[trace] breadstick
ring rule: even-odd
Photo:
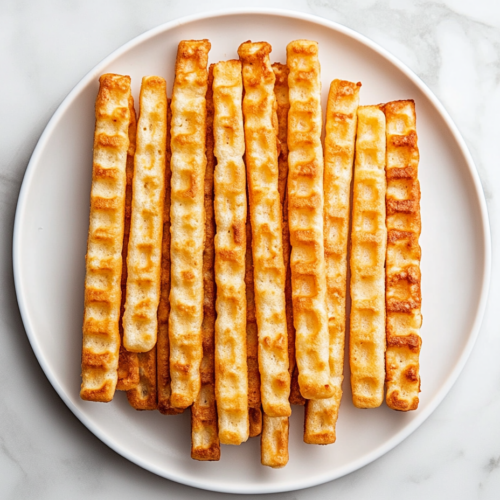
[[[376,106],[359,106],[358,111],[358,119],[354,179],[350,266],[351,272],[350,292],[351,296],[350,339],[350,354],[351,386],[354,405],[360,408],[372,408],[380,406],[384,396],[385,360],[386,341],[385,336],[385,275],[384,270],[387,234],[385,223],[385,205],[386,183],[385,173],[386,125],[384,113]]]
[[[130,229],[132,194],[132,186],[134,166],[134,160],[136,145],[136,131],[137,127],[136,116],[132,94],[129,99],[130,121],[128,134],[129,136],[129,148],[127,154],[126,179],[126,193],[125,210],[124,233],[122,251],[121,299],[119,329],[121,341],[119,354],[117,390],[128,390],[137,386],[139,382],[139,365],[137,353],[127,351],[123,345],[123,325],[122,321],[124,310],[126,295],[127,269],[126,260],[127,262],[128,245]]]
[[[288,213],[286,199],[286,186],[288,170],[287,125],[289,106],[288,83],[288,69],[286,65],[276,63],[272,65],[276,79],[274,89],[277,105],[278,128],[277,132],[280,145],[280,153],[278,159],[278,188],[283,214],[282,235],[283,259],[286,272],[285,294],[286,300],[286,314],[288,341],[289,373],[291,378],[295,365],[295,353],[294,349],[295,339],[295,331],[293,325],[293,318],[289,261],[290,255],[290,246],[288,222]],[[275,468],[285,466],[288,461],[288,417],[271,417],[265,416],[263,423],[263,430],[261,440],[261,464]]]
[[[360,84],[335,79],[331,84],[328,99],[326,118],[324,183],[324,239],[327,285],[327,304],[330,345],[330,361],[331,383],[334,388],[334,397],[320,400],[309,400],[306,405],[304,432],[304,441],[309,444],[332,444],[337,439],[335,430],[342,393],[346,308],[346,296],[347,260],[350,206],[350,190],[353,166]]]
[[[288,118],[288,138],[289,160],[288,193],[289,222],[292,251],[290,262],[292,274],[293,311],[296,334],[296,360],[298,367],[298,380],[302,396],[307,399],[320,399],[332,397],[334,392],[330,382],[328,326],[326,304],[326,281],[323,233],[323,153],[321,143],[322,124],[320,66],[318,58],[318,46],[316,42],[305,40],[297,40],[287,45],[287,64],[289,68],[289,90],[290,108]]]
[[[247,440],[249,434],[246,332],[245,256],[246,250],[246,234],[245,227],[247,211],[244,155],[245,147],[241,102],[242,98],[241,63],[237,61],[218,62],[214,68],[213,96],[214,100],[214,151],[217,161],[214,178],[214,207],[217,230],[215,238],[215,276],[217,288],[215,335],[216,343],[215,359],[216,373],[216,393],[220,441],[224,444],[239,444]]]
[[[157,343],[157,311],[159,302],[161,282],[161,252],[163,221],[163,209],[165,186],[165,159],[167,108],[166,83],[163,78],[156,76],[143,77],[140,95],[140,110],[138,124],[134,171],[130,233],[127,260],[127,281],[125,311],[123,317],[124,345],[130,352],[150,352]]]
[[[285,291],[285,271],[283,263],[282,236],[281,230],[282,216],[278,185],[278,168],[276,100],[274,94],[275,77],[270,64],[269,55],[272,46],[265,42],[252,43],[246,42],[239,46],[238,53],[243,65],[243,79],[245,90],[243,109],[245,120],[246,159],[252,239],[256,317],[259,337],[259,368],[261,379],[261,395],[263,410],[269,416],[289,416],[291,411],[288,399],[290,390],[290,377],[288,371],[288,355],[286,323]]]
[[[93,173],[90,202],[89,228],[86,261],[85,293],[82,352],[82,381],[80,395],[83,400],[106,402],[111,401],[116,388],[120,341],[119,327],[121,295],[122,253],[126,188],[126,168],[129,137],[130,111],[129,107],[130,91],[130,77],[110,74],[100,76],[100,86],[95,107],[96,122],[94,138]]]
[[[209,69],[206,103],[207,114],[206,121],[206,150],[207,162],[204,181],[205,233],[205,246],[203,255],[204,313],[202,325],[203,351],[203,357],[200,369],[201,373],[201,389],[191,409],[191,427],[192,431],[191,458],[198,460],[205,460],[216,461],[220,459],[220,447],[218,433],[217,416],[215,394],[215,367],[214,360],[215,338],[215,282],[214,267],[215,249],[214,244],[215,230],[214,207],[214,171],[215,165],[213,123],[214,116],[213,95],[213,64]]]
[[[200,367],[202,357],[203,283],[204,215],[204,176],[206,164],[205,145],[207,73],[208,53],[211,45],[208,40],[189,40],[180,42],[177,54],[175,79],[172,98],[171,146],[172,150],[171,167],[172,172],[171,189],[171,281],[169,327],[171,390],[171,406],[183,409],[192,404],[198,395],[201,386]]]
[[[165,165],[165,193],[163,223],[162,258],[161,271],[161,288],[160,301],[158,309],[158,321],[157,356],[157,385],[158,409],[162,414],[171,415],[182,413],[184,409],[173,408],[171,405],[171,386],[169,356],[168,320],[170,308],[169,296],[170,290],[170,234],[171,180],[171,170],[170,166],[171,160],[170,130],[171,120],[171,100],[168,98],[167,125],[166,156]]]
[[[390,102],[383,107],[387,122],[387,165],[386,169],[387,187],[386,200],[387,250],[386,273],[386,306],[387,310],[386,333],[387,342],[386,363],[387,405],[392,409],[405,411],[417,409],[419,402],[418,394],[420,390],[419,359],[421,340],[419,332],[422,323],[421,306],[421,279],[420,266],[421,250],[418,242],[421,229],[420,206],[420,187],[418,179],[419,152],[417,142],[415,103],[411,100]]]

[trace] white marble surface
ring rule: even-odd
[[[495,0],[448,0],[442,1],[378,0],[254,0],[250,2],[239,0],[162,0],[45,0],[41,2],[2,0],[0,22],[1,111],[0,159],[0,319],[2,327],[0,355],[0,499],[175,498],[211,499],[226,496],[197,490],[167,481],[137,467],[108,449],[70,413],[47,381],[32,352],[20,318],[14,290],[11,255],[12,233],[17,196],[29,158],[50,116],[74,85],[100,60],[133,37],[163,22],[196,12],[247,5],[286,8],[316,14],[347,25],[374,40],[401,59],[421,77],[440,98],[461,130],[476,162],[487,199],[493,239],[493,274],[488,308],[477,344],[460,378],[439,408],[411,437],[376,462],[341,479],[309,490],[262,496],[276,499],[337,498],[347,499],[404,497],[409,498],[500,499],[500,331],[495,317],[500,301],[500,270],[496,253],[500,231],[496,192],[500,192],[500,173],[497,151],[500,133],[500,3]]]

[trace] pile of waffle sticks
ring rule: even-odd
[[[165,79],[155,75],[142,78],[137,120],[128,76],[109,74],[101,76],[97,99],[84,306],[81,398],[90,401],[111,402],[116,389],[126,391],[129,403],[137,410],[157,410],[166,415],[179,414],[191,407],[192,459],[220,460],[220,444],[239,445],[250,437],[261,435],[261,464],[280,468],[288,462],[288,423],[292,404],[305,405],[304,442],[312,444],[333,444],[342,391],[345,329],[349,324],[349,357],[353,404],[360,408],[378,408],[386,395],[387,405],[395,410],[410,411],[418,408],[421,310],[420,273],[420,197],[415,106],[412,100],[390,102],[383,105],[359,106],[360,83],[334,80],[329,89],[324,140],[318,43],[299,39],[288,44],[286,65],[270,62],[271,46],[265,42],[244,42],[238,49],[239,59],[208,65],[209,40],[187,40],[179,43],[171,101],[167,96]],[[346,307],[348,262],[350,266],[351,313],[347,324]]]

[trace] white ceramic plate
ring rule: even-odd
[[[478,332],[486,300],[490,266],[490,240],[486,208],[478,176],[464,142],[446,112],[426,86],[400,62],[372,42],[350,30],[326,20],[294,12],[249,10],[214,13],[173,21],[137,37],[104,60],[81,81],[60,106],[41,137],[25,175],[16,213],[14,244],[14,271],[19,304],[30,342],[45,373],[65,403],[94,434],[124,457],[159,475],[191,486],[224,492],[255,493],[284,491],[312,486],[340,477],[369,463],[400,443],[430,415],[452,386],[469,355]],[[260,465],[259,439],[251,439],[240,447],[224,446],[219,463],[200,463],[190,459],[190,413],[168,418],[156,412],[136,412],[129,407],[124,394],[119,392],[112,403],[104,405],[79,400],[81,334],[84,272],[90,193],[95,98],[100,73],[113,72],[131,75],[136,97],[142,76],[153,74],[166,76],[170,95],[177,44],[182,39],[209,38],[212,44],[211,62],[237,57],[238,44],[249,39],[269,41],[273,47],[272,60],[285,62],[285,47],[292,39],[307,38],[319,41],[324,104],[331,79],[338,78],[362,82],[361,104],[371,104],[406,98],[415,98],[417,108],[422,196],[423,348],[421,358],[422,391],[419,410],[406,414],[393,411],[384,406],[375,410],[360,411],[352,406],[349,384],[345,382],[336,443],[325,447],[305,445],[302,441],[303,409],[294,407],[290,431],[290,462],[283,470],[273,470]]]

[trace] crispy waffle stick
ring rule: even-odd
[[[165,163],[167,112],[166,81],[162,78],[157,76],[143,77],[140,95],[140,110],[137,128],[136,151],[135,155],[130,232],[127,259],[127,281],[125,311],[123,316],[124,344],[127,350],[135,352],[149,352],[155,347],[157,339],[157,311],[160,297],[161,281],[161,253],[165,188]],[[152,361],[148,358],[149,366]]]
[[[278,138],[280,145],[280,153],[278,159],[278,189],[282,206],[283,217],[282,232],[283,258],[286,275],[285,291],[286,303],[286,316],[288,340],[289,373],[291,378],[295,367],[295,330],[293,326],[292,294],[291,289],[291,276],[289,264],[290,254],[290,243],[288,221],[288,213],[286,195],[286,186],[288,170],[287,123],[289,106],[288,83],[288,67],[276,62],[272,67],[276,78],[274,91],[277,103],[278,133]],[[288,461],[288,417],[269,417],[265,416],[261,441],[261,464],[272,467],[284,467]]]
[[[111,401],[116,388],[120,343],[119,327],[121,296],[122,252],[126,188],[126,175],[127,153],[129,148],[130,100],[130,77],[110,74],[100,76],[100,86],[95,106],[96,121],[94,138],[93,173],[90,202],[89,228],[86,261],[85,294],[83,328],[82,357],[82,381],[80,395],[83,400],[106,402]]]
[[[171,395],[171,384],[169,364],[169,349],[168,320],[170,308],[169,298],[170,288],[170,238],[171,172],[170,164],[171,156],[170,136],[171,114],[170,106],[171,100],[168,98],[167,127],[166,154],[165,169],[165,193],[163,223],[162,256],[161,273],[161,286],[160,301],[158,309],[158,335],[156,348],[157,350],[157,377],[158,409],[162,414],[171,415],[182,413],[184,409],[173,408],[170,401]]]
[[[387,310],[386,331],[387,344],[386,361],[386,402],[389,407],[396,410],[405,411],[417,409],[419,402],[418,394],[420,390],[419,359],[421,340],[419,332],[422,323],[421,306],[421,279],[420,266],[421,250],[418,242],[421,229],[420,206],[420,187],[418,179],[419,152],[417,142],[415,103],[411,100],[390,102],[383,107],[387,122],[387,165],[386,170],[387,186],[386,201],[387,249],[386,272],[386,306]]]
[[[201,388],[200,366],[203,354],[202,339],[203,301],[203,256],[205,227],[204,222],[204,178],[206,163],[205,144],[206,116],[207,67],[210,44],[208,40],[187,40],[179,43],[176,64],[176,72],[172,97],[171,156],[171,279],[169,329],[171,389],[171,406],[178,408],[185,408],[194,402]]]
[[[215,395],[215,367],[214,363],[215,339],[215,302],[216,296],[214,266],[215,250],[214,242],[215,232],[214,205],[214,171],[215,165],[213,123],[214,116],[213,95],[213,64],[209,69],[206,103],[207,114],[206,121],[206,150],[207,162],[204,181],[205,233],[205,244],[203,256],[204,312],[202,327],[203,349],[203,356],[200,369],[201,375],[201,389],[191,409],[191,429],[192,434],[191,457],[196,460],[215,461],[220,459],[220,447],[218,434],[217,415]]]
[[[151,351],[144,353],[138,353],[139,370],[140,380],[138,385],[134,388],[127,391],[127,398],[130,405],[137,410],[154,410],[158,408],[157,399],[157,378],[156,367],[157,361],[156,357],[157,351],[156,346]]]
[[[259,341],[259,368],[261,379],[261,396],[264,413],[270,416],[289,416],[291,411],[288,399],[290,390],[290,376],[288,372],[288,343],[286,327],[285,288],[285,271],[283,263],[282,236],[282,213],[278,187],[278,168],[276,100],[274,93],[275,77],[270,64],[269,55],[272,46],[265,42],[252,43],[246,42],[239,46],[238,53],[243,65],[243,81],[245,89],[243,108],[245,124],[246,157],[253,254],[255,302]]]
[[[283,467],[287,464],[289,459],[288,448],[289,426],[289,421],[288,417],[270,417],[264,414],[263,429],[261,439],[261,464],[275,468],[279,468]]]
[[[288,116],[288,146],[289,152],[288,201],[290,237],[292,248],[290,262],[292,279],[293,313],[296,335],[296,360],[298,367],[298,381],[302,396],[308,399],[320,399],[332,397],[333,391],[330,381],[328,324],[326,304],[326,287],[323,224],[323,152],[321,142],[322,121],[320,68],[317,43],[306,40],[296,40],[287,45],[287,56],[290,108]]]
[[[350,333],[350,357],[351,385],[354,405],[359,408],[372,408],[380,406],[384,397],[385,357],[386,342],[385,335],[385,274],[384,270],[387,235],[385,220],[386,214],[385,205],[386,183],[385,173],[386,125],[384,113],[376,106],[359,106],[358,117],[353,196],[353,205],[350,266],[351,272],[350,290],[351,298]]]
[[[360,84],[335,79],[331,84],[328,99],[326,118],[324,187],[325,196],[324,213],[324,239],[327,285],[327,304],[330,345],[330,361],[331,383],[334,388],[334,397],[326,399],[307,401],[306,406],[304,432],[304,441],[309,444],[330,444],[336,441],[336,425],[342,392],[346,311],[346,297],[347,259],[350,210],[350,190],[353,166]]]
[[[254,281],[252,251],[252,244],[250,214],[247,203],[246,239],[245,274],[246,298],[246,326],[248,389],[248,399],[250,426],[250,437],[254,437],[260,434],[262,426],[261,397],[260,390],[260,377],[258,361],[258,333],[255,312]]]
[[[245,150],[242,107],[241,61],[233,60],[217,63],[214,68],[213,94],[214,104],[214,151],[217,161],[214,178],[214,208],[217,231],[215,238],[215,276],[217,288],[215,335],[216,341],[215,359],[216,375],[216,393],[220,441],[224,444],[240,444],[248,439],[249,432],[247,364],[245,267],[247,202],[246,195],[245,168],[243,156]]]
[[[118,380],[116,389],[125,391],[136,387],[139,382],[139,365],[137,353],[127,351],[123,345],[123,325],[122,321],[124,310],[126,296],[127,266],[126,267],[130,228],[132,193],[132,188],[134,165],[134,160],[136,145],[136,131],[137,127],[136,116],[132,94],[129,99],[130,121],[128,134],[129,136],[129,147],[127,155],[126,178],[127,182],[126,187],[125,215],[124,226],[124,234],[122,250],[121,302],[119,327],[121,340],[118,367]]]

